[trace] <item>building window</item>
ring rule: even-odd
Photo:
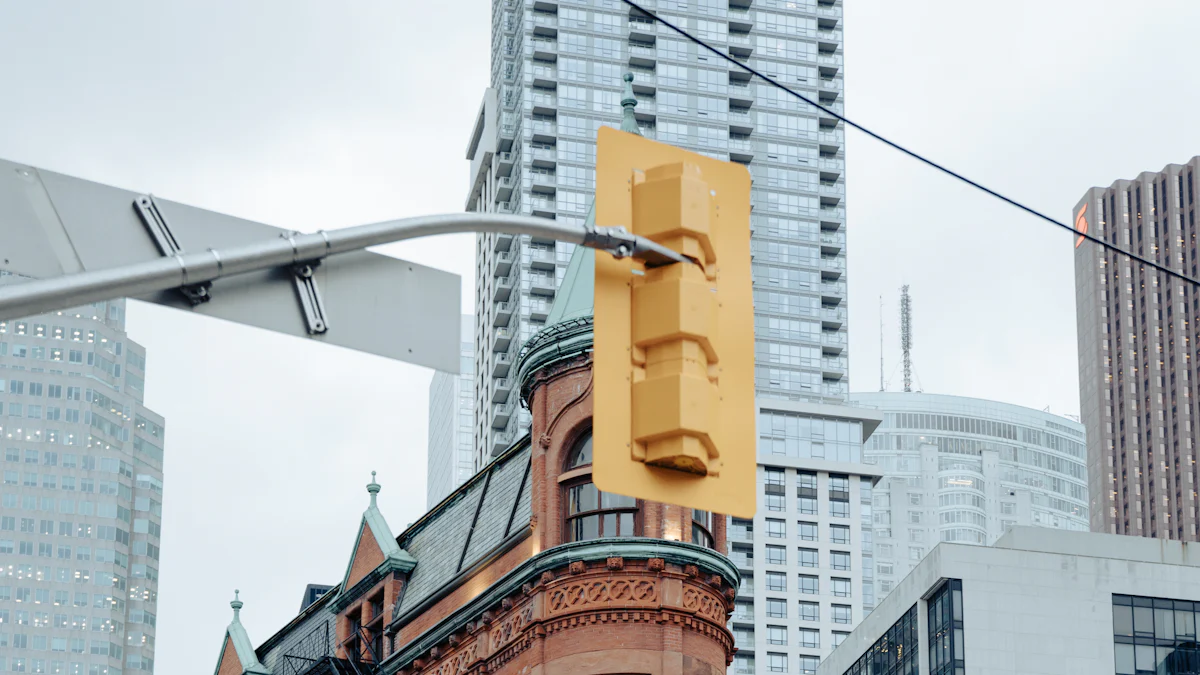
[[[844,605],[835,605],[837,604],[831,606],[833,623],[842,624],[850,624],[852,621],[852,611],[850,606]]]
[[[767,536],[773,538],[786,538],[786,526],[785,521],[776,519],[767,519],[766,524]]]
[[[813,472],[797,472],[797,486],[798,496],[817,498],[817,475]]]
[[[768,666],[769,672],[778,672],[783,673],[787,672],[787,655],[778,653],[768,653]]]
[[[835,544],[850,544],[850,527],[843,525],[830,525],[831,538],[831,542]]]
[[[787,640],[786,636],[787,630],[785,626],[769,626],[767,628],[767,640],[768,644],[777,645],[787,645]]]
[[[800,514],[809,515],[817,515],[817,498],[801,497],[798,500],[798,510]]]
[[[786,618],[786,601],[781,599],[776,599],[769,598],[767,599],[766,614],[768,618]]]
[[[965,668],[964,659],[962,597],[962,585],[960,580],[950,578],[938,588],[928,602],[929,668],[930,675],[955,675],[963,673]]]
[[[783,494],[767,494],[765,497],[766,504],[768,511],[781,512],[785,510],[785,499]]]
[[[832,551],[830,553],[830,560],[832,568],[839,571],[846,571],[850,570],[850,555],[848,552]]]
[[[786,591],[786,574],[782,572],[766,572],[767,591]]]
[[[692,530],[691,543],[715,550],[715,541],[712,533],[713,529],[713,517],[710,512],[701,510],[693,509],[692,514]]]
[[[738,654],[734,656],[733,671],[736,675],[753,675],[755,672],[755,658],[751,655]]]
[[[815,602],[800,601],[799,604],[799,620],[816,622],[820,620],[819,604]]]
[[[918,669],[919,641],[918,633],[917,608],[915,604],[881,636],[870,648],[866,649],[860,657],[843,675],[900,675],[916,673]]]
[[[818,524],[804,521],[799,521],[798,523],[799,537],[801,540],[808,541],[818,541]]]
[[[912,524],[920,524],[922,520],[922,513],[919,511],[908,511],[908,522]]]
[[[924,552],[924,548],[914,547],[910,547],[909,551],[910,553],[910,560],[915,561],[919,561],[923,558]]]
[[[799,631],[799,643],[801,647],[808,648],[819,648],[819,631],[815,629],[800,628]]]
[[[909,493],[908,496],[909,504],[915,506],[922,506],[922,493]]]
[[[830,515],[833,517],[846,518],[850,518],[849,509],[849,502],[843,501],[829,501],[830,509]]]
[[[833,645],[834,649],[835,648],[841,645],[850,634],[846,632],[834,631],[832,633]]]
[[[841,578],[833,577],[831,580],[832,592],[835,597],[851,597],[851,580],[847,578]]]
[[[849,477],[842,475],[829,475],[829,499],[832,501],[849,501]]]
[[[564,483],[566,508],[566,533],[569,541],[580,541],[612,537],[637,535],[637,501],[631,497],[598,491],[593,482],[589,472]],[[568,471],[590,467],[592,460],[592,435],[590,429],[575,445],[569,454],[565,467]]]
[[[819,566],[818,557],[818,551],[814,549],[798,548],[799,565],[803,567],[810,567],[815,568]]]
[[[819,662],[818,657],[810,656],[799,656],[799,673],[802,675],[816,675]]]
[[[1119,595],[1113,595],[1112,606],[1114,632],[1115,672],[1119,675],[1131,675],[1145,673],[1185,673],[1196,672],[1200,663],[1200,650],[1197,646],[1197,626],[1200,622],[1200,603],[1167,599]]]
[[[786,549],[782,546],[767,545],[766,550],[767,564],[786,564]]]
[[[799,575],[798,579],[799,583],[799,591],[803,594],[819,594],[819,582],[818,577],[807,575]]]

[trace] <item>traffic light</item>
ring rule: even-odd
[[[754,387],[754,337],[750,263],[750,177],[745,168],[606,127],[600,129],[597,148],[595,225],[623,227],[693,258],[697,264],[675,263],[653,268],[631,258],[617,259],[598,250],[595,262],[593,481],[603,491],[742,517],[754,515],[756,451]]]

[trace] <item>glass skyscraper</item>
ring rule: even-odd
[[[632,72],[641,134],[710,156],[746,164],[753,177],[752,246],[757,345],[756,383],[760,395],[778,399],[831,403],[843,401],[847,392],[844,170],[843,129],[837,120],[734,67],[617,0],[493,0],[491,80],[466,151],[471,164],[467,210],[524,214],[582,223],[594,195],[595,137],[600,126],[620,127],[623,72]],[[475,420],[476,466],[512,443],[528,427],[529,416],[518,403],[510,373],[522,343],[544,324],[573,246],[508,233],[477,236]],[[841,1],[785,0],[647,0],[645,6],[736,58],[840,111],[843,91]]]
[[[460,362],[460,373],[455,374],[438,371],[434,373],[429,390],[429,405],[427,457],[427,507],[431,509],[475,473],[473,446],[474,397],[473,393],[474,371],[474,344],[471,337],[474,329],[474,316],[462,314]]]
[[[162,498],[164,419],[143,406],[146,351],[125,334],[125,300],[115,300],[14,321],[0,321],[0,443],[3,447],[0,523],[0,671],[78,675],[114,675],[153,670]]]

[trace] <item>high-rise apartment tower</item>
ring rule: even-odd
[[[595,139],[599,126],[621,126],[622,74],[632,71],[638,123],[644,136],[747,166],[754,178],[752,240],[757,346],[756,383],[760,396],[821,403],[842,402],[847,391],[844,170],[843,131],[837,120],[750,76],[616,0],[492,0],[492,76],[467,151],[471,169],[467,210],[526,214],[583,223],[594,195]],[[573,247],[526,236],[487,234],[477,237],[475,420],[476,466],[507,447],[528,427],[529,417],[517,402],[511,371],[522,343],[544,324]],[[840,111],[843,91],[841,0],[656,0],[653,10],[727,53]]]
[[[456,374],[436,371],[430,383],[429,399],[427,459],[427,508],[431,509],[476,473],[473,448],[474,418],[474,343],[472,337],[474,329],[474,316],[462,315],[461,322],[460,372]]]
[[[1196,429],[1200,350],[1200,289],[1078,237],[1075,252],[1077,322],[1081,416],[1087,432],[1091,525],[1094,531],[1192,541],[1197,541],[1197,500]],[[1071,214],[1077,229],[1191,277],[1199,276],[1196,218],[1200,156],[1184,164],[1170,164],[1158,173],[1145,172],[1131,180],[1118,180],[1107,188],[1089,189]]]
[[[78,675],[147,672],[153,671],[162,496],[163,418],[144,407],[145,350],[125,335],[125,301],[116,299],[20,320],[0,321],[0,445],[3,449],[0,521],[0,671]],[[16,280],[0,271],[0,284]]]

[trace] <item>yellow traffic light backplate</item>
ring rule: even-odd
[[[755,511],[756,417],[754,398],[754,325],[750,259],[750,177],[746,168],[606,127],[600,129],[597,148],[595,225],[621,226],[697,259],[702,265],[677,264],[649,269],[642,262],[597,252],[595,263],[593,480],[601,491],[741,517],[752,517]]]

